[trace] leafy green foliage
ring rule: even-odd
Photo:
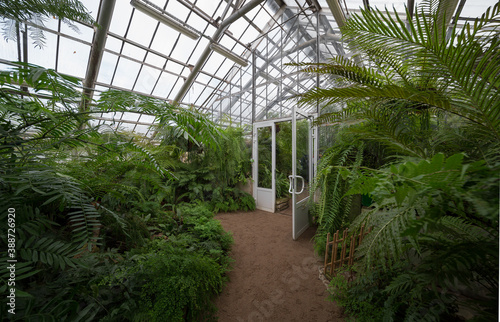
[[[168,225],[159,225],[161,233],[145,247],[140,250],[135,250],[129,254],[129,259],[125,261],[110,275],[101,279],[100,286],[103,290],[111,290],[118,287],[132,296],[126,300],[127,306],[114,299],[113,307],[109,310],[113,312],[109,317],[130,315],[131,320],[139,319],[146,319],[154,321],[196,321],[202,318],[208,320],[213,318],[214,308],[211,300],[211,296],[220,292],[225,279],[224,275],[230,264],[228,253],[233,242],[231,235],[224,232],[219,222],[213,219],[213,213],[208,209],[206,204],[199,203],[195,204],[181,204],[176,208],[177,214],[173,219],[176,224]]]
[[[343,29],[343,35],[356,50],[360,58],[371,63],[371,67],[360,67],[353,61],[340,57],[332,59],[330,63],[316,64],[302,64],[307,72],[314,72],[330,77],[334,75],[341,76],[342,87],[318,88],[303,94],[301,100],[303,104],[319,102],[328,105],[349,102],[348,108],[321,114],[319,122],[359,122],[363,120],[382,121],[383,126],[367,133],[380,141],[392,142],[394,146],[422,157],[428,157],[430,151],[412,149],[408,136],[404,135],[404,126],[399,126],[396,117],[402,111],[396,110],[394,114],[387,114],[387,108],[392,111],[395,107],[407,109],[409,113],[436,115],[457,116],[463,132],[469,132],[471,136],[480,136],[482,140],[476,140],[479,149],[487,152],[487,144],[499,144],[499,107],[498,80],[491,75],[498,75],[499,42],[495,40],[498,27],[497,18],[500,12],[500,6],[498,2],[480,18],[460,30],[454,29],[445,38],[446,28],[439,30],[442,21],[436,12],[428,14],[423,7],[416,11],[415,17],[402,17],[396,13],[383,12],[379,10],[365,10],[348,21]]]
[[[345,178],[354,175],[357,179],[352,182],[349,194],[360,193],[369,193],[375,202],[374,209],[361,215],[353,225],[358,226],[362,224],[375,227],[359,248],[358,255],[362,258],[359,284],[365,289],[363,278],[372,271],[374,265],[394,275],[385,288],[385,307],[399,306],[401,296],[410,294],[404,313],[407,319],[414,314],[420,314],[424,307],[430,318],[453,312],[452,307],[456,306],[458,294],[466,295],[468,299],[462,302],[462,306],[476,307],[477,303],[488,309],[482,312],[483,318],[490,317],[495,310],[495,301],[498,291],[498,278],[496,273],[498,268],[498,179],[495,175],[499,170],[498,165],[493,168],[486,167],[483,162],[463,164],[464,154],[458,154],[445,158],[443,154],[437,154],[431,159],[418,162],[407,161],[381,170],[365,169],[340,169]],[[395,274],[395,269],[405,262],[405,270]]]
[[[142,264],[144,270],[148,272],[148,282],[143,286],[142,293],[143,302],[151,321],[194,321],[203,316],[207,321],[210,317],[208,309],[214,312],[213,305],[210,301],[210,295],[221,292],[222,284],[221,270],[213,259],[181,249],[172,252],[164,251],[150,255]]]
[[[246,144],[239,129],[231,132],[234,145],[228,144],[225,150],[240,153],[230,169],[221,164],[213,165],[204,158],[205,166],[200,172],[205,176],[206,190],[196,191],[191,182],[179,180],[181,171],[188,171],[190,164],[182,159],[184,151],[173,145],[165,144],[155,147],[142,145],[133,135],[108,130],[101,126],[93,126],[88,122],[92,113],[115,111],[143,111],[155,114],[160,122],[158,133],[164,128],[177,128],[184,138],[199,147],[200,160],[222,146],[217,140],[224,137],[223,132],[200,113],[126,94],[110,93],[101,96],[101,101],[84,112],[80,111],[81,96],[79,80],[36,66],[19,63],[14,69],[0,72],[0,191],[1,220],[7,221],[7,208],[16,208],[17,259],[22,260],[16,268],[17,306],[19,314],[11,318],[15,320],[114,320],[128,316],[132,320],[149,320],[155,317],[159,320],[162,312],[183,302],[181,310],[194,319],[214,310],[208,299],[219,291],[230,263],[228,255],[232,239],[213,218],[212,208],[251,209],[256,206],[252,197],[232,187],[247,175]],[[210,205],[175,206],[179,200],[209,199],[218,195]],[[162,298],[155,298],[156,291],[156,277],[164,283]],[[8,240],[5,229],[1,234],[0,248],[6,249]],[[8,275],[1,273],[1,292],[6,290]],[[214,173],[225,176],[227,182],[217,182]],[[170,267],[180,263],[186,266],[174,272]],[[112,277],[118,272],[129,277],[119,280]],[[7,316],[6,305],[1,305],[0,315]],[[145,266],[149,270],[138,272],[136,264]],[[33,89],[27,93],[18,84],[29,86]],[[168,316],[178,316],[178,311],[171,311]],[[178,256],[171,263],[169,254]],[[166,277],[164,269],[173,273]],[[221,158],[232,158],[223,153]]]
[[[97,107],[102,110],[138,112],[155,116],[158,126],[157,134],[159,138],[167,139],[167,134],[175,134],[175,137],[181,137],[186,139],[198,146],[204,145],[216,149],[219,145],[219,139],[221,135],[221,130],[202,113],[192,108],[185,108],[167,103],[163,100],[156,99],[129,92],[110,90],[101,94],[98,102]]]
[[[2,158],[2,166],[8,166],[5,162],[11,162],[14,154],[19,161],[24,162],[38,157],[43,153],[54,152],[54,149],[65,147],[78,147],[88,143],[98,135],[96,127],[84,128],[80,127],[87,121],[87,114],[78,112],[78,106],[81,96],[77,89],[80,82],[75,78],[60,75],[53,71],[32,65],[19,63],[10,71],[0,71],[0,126],[2,130],[1,137],[0,154]],[[20,89],[18,84],[25,84],[33,88],[32,92],[26,93]],[[43,100],[37,95],[45,94]],[[25,133],[30,133],[30,137],[26,137]]]
[[[96,23],[80,0],[59,0],[53,1],[31,0],[24,0],[12,2],[0,2],[0,13],[3,38],[7,41],[20,42],[20,30],[25,29],[24,32],[29,33],[35,47],[43,48],[46,39],[43,30],[44,25],[47,19],[52,19],[56,17],[73,29],[78,32],[78,27],[72,22],[75,20],[92,24]],[[23,54],[27,55],[27,51]]]
[[[344,308],[345,312],[355,317],[356,321],[412,321],[416,320],[431,321],[439,320],[446,321],[456,320],[457,306],[453,303],[457,299],[452,295],[444,292],[440,293],[427,288],[422,288],[416,275],[407,271],[408,267],[401,263],[389,271],[379,266],[374,266],[369,270],[358,276],[353,280],[349,280],[345,277],[352,271],[345,272],[341,271],[331,280],[330,285],[332,294],[331,298]],[[407,288],[401,288],[395,292],[393,288],[394,282],[405,280]]]
[[[365,9],[348,20],[342,31],[345,38],[357,53],[358,58],[351,60],[339,57],[323,64],[302,64],[307,72],[315,72],[325,77],[340,76],[330,88],[317,88],[303,94],[300,102],[304,104],[320,102],[324,107],[319,123],[335,123],[340,130],[337,138],[350,137],[354,144],[365,144],[370,149],[377,145],[385,152],[363,165],[350,161],[331,165],[338,178],[329,182],[324,190],[331,191],[345,182],[349,183],[348,191],[340,196],[341,201],[355,194],[369,195],[374,201],[372,209],[362,213],[349,228],[357,229],[362,223],[374,227],[358,251],[358,274],[354,282],[335,281],[345,291],[336,298],[360,320],[456,320],[458,308],[466,307],[474,312],[478,320],[494,320],[498,312],[498,235],[499,111],[498,80],[492,75],[499,75],[498,19],[500,4],[496,4],[480,18],[459,30],[455,27],[449,31],[445,25],[445,1],[425,1],[414,16],[405,19],[396,13]],[[327,200],[324,208],[337,206],[338,199]],[[340,159],[344,150],[339,149],[332,156]],[[358,65],[358,61],[369,61],[369,67]],[[341,212],[335,212],[330,217],[341,216]],[[320,171],[320,180],[328,177]],[[394,153],[388,159],[387,152]]]
[[[56,319],[113,321],[117,319],[128,321],[173,321],[180,320],[197,321],[201,318],[212,320],[215,309],[210,298],[221,291],[223,284],[226,280],[225,273],[230,267],[229,251],[233,242],[232,236],[224,231],[205,203],[197,204],[181,204],[176,208],[177,214],[163,214],[147,222],[154,225],[153,239],[144,244],[142,248],[132,248],[129,252],[119,253],[112,249],[102,252],[85,253],[78,261],[78,265],[67,266],[64,270],[58,270],[56,274],[47,274],[44,281],[32,279],[30,286],[24,285],[23,289],[34,296],[28,297],[18,297],[18,313],[16,320],[43,319],[52,320]],[[18,281],[39,273],[31,267],[23,267],[24,263],[18,266]],[[30,240],[22,246],[31,245]],[[56,250],[59,245],[50,246]],[[40,243],[49,244],[48,240]]]
[[[203,160],[198,159],[199,162],[194,162],[193,166],[199,167],[202,166],[208,166],[212,173],[216,176],[217,180],[223,186],[233,187],[238,183],[246,183],[251,175],[251,147],[248,139],[245,139],[245,133],[243,128],[229,127],[220,131],[221,135],[216,139],[219,145],[219,149],[210,149],[204,150]]]
[[[80,1],[74,0],[40,1],[42,0],[23,0],[10,3],[4,2],[0,3],[0,15],[9,19],[24,20],[28,20],[35,15],[43,15],[49,17],[55,16],[61,19],[67,18],[65,19],[78,20],[84,22],[92,23],[93,19],[85,7]]]
[[[355,167],[359,166],[362,161],[363,146],[356,147],[355,145],[348,146],[339,144],[332,147],[325,152],[318,167],[318,173],[314,180],[310,190],[313,192],[320,188],[321,192],[319,201],[316,205],[315,210],[317,217],[317,221],[321,224],[325,231],[333,232],[345,226],[348,221],[352,198],[343,198],[349,187],[349,182],[342,177],[340,172],[336,167],[354,163]]]
[[[330,64],[323,64],[306,70],[322,73],[339,75],[350,81],[351,85],[346,87],[314,90],[304,95],[304,102],[319,100],[330,103],[349,100],[362,100],[368,97],[373,103],[384,103],[388,100],[408,101],[423,108],[435,107],[467,119],[475,125],[478,131],[485,131],[498,139],[498,81],[492,75],[498,75],[499,43],[487,41],[494,37],[498,23],[495,19],[499,14],[500,6],[498,3],[473,24],[459,31],[454,29],[449,38],[440,35],[446,31],[437,27],[441,24],[436,13],[429,17],[426,12],[417,11],[414,18],[407,16],[405,21],[411,21],[408,28],[404,19],[395,12],[391,15],[376,9],[362,11],[361,15],[355,15],[347,23],[343,31],[344,38],[353,42],[353,46],[362,53],[363,58],[375,63],[375,67],[359,67],[354,63],[343,58],[337,58]],[[401,57],[411,57],[411,59],[401,59]]]
[[[234,188],[216,188],[213,192],[210,202],[211,208],[215,213],[222,212],[228,212],[240,210],[247,211],[255,210],[256,206],[255,203],[255,199],[249,194],[238,189]]]
[[[356,321],[371,321],[375,320],[380,321],[384,321],[384,302],[386,298],[383,291],[392,275],[397,274],[392,271],[385,274],[381,271],[375,268],[358,277],[355,281],[350,281],[346,276],[352,274],[352,271],[338,271],[330,282],[331,299],[344,308],[345,312],[356,318]]]
[[[188,171],[180,170],[175,172],[175,176],[179,179],[170,181],[170,186],[174,194],[176,202],[188,202],[205,201],[210,204],[210,209],[217,213],[220,212],[228,212],[240,210],[246,211],[251,210],[255,210],[255,201],[252,196],[247,193],[242,191],[235,187],[226,186],[225,184],[217,181],[215,174],[205,167],[202,167]]]

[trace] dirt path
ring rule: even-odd
[[[228,273],[230,280],[220,296],[215,302],[219,310],[219,321],[224,322],[259,321],[301,321],[305,322],[338,321],[343,321],[341,310],[332,302],[327,300],[328,294],[325,286],[318,277],[318,268],[322,263],[320,258],[314,254],[312,240],[314,229],[310,228],[296,241],[292,241],[291,230],[291,216],[255,211],[256,212],[220,214],[216,216],[226,230],[233,232],[235,243],[232,250],[231,257],[235,260],[232,271]]]

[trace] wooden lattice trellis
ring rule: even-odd
[[[333,275],[334,270],[341,267],[345,264],[349,266],[353,265],[355,249],[360,245],[363,239],[372,229],[371,227],[365,232],[364,224],[361,229],[359,234],[354,235],[350,236],[349,247],[347,243],[348,237],[348,229],[343,230],[342,238],[339,238],[339,230],[334,234],[332,239],[330,242],[330,233],[327,234],[327,238],[325,256],[324,269],[324,273],[327,274],[327,268],[330,267],[329,275]],[[339,252],[339,244],[340,246],[340,255]],[[327,260],[330,256],[330,261]],[[329,250],[331,245],[331,251]],[[347,251],[348,246],[349,250]]]

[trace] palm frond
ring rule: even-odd
[[[382,11],[377,9],[365,10],[359,15],[354,14],[343,29],[344,38],[355,46],[375,67],[358,67],[355,63],[338,58],[327,64],[301,64],[305,71],[342,76],[350,85],[339,88],[316,88],[301,95],[301,102],[305,104],[319,102],[327,105],[347,101],[373,103],[394,100],[437,108],[456,115],[475,125],[483,136],[493,136],[496,140],[500,139],[500,98],[498,93],[500,68],[500,42],[494,40],[499,31],[500,4],[497,3],[472,24],[468,24],[461,30],[453,29],[448,39],[442,36],[437,15],[428,16],[426,12],[420,10],[412,20],[408,15],[405,20],[396,12]]]
[[[29,20],[35,15],[41,15],[47,17],[57,17],[61,19],[66,18],[93,24],[95,21],[81,1],[75,0],[19,0],[21,1],[5,2],[0,2],[0,15],[9,19],[17,20],[21,21],[25,20]]]

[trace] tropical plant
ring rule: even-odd
[[[204,114],[192,108],[187,108],[171,104],[163,100],[153,98],[142,95],[129,92],[113,90],[109,90],[101,94],[96,107],[101,111],[112,111],[135,112],[155,116],[155,123],[157,128],[156,139],[167,139],[166,134],[171,134],[173,129],[176,137],[184,137],[197,146],[205,145],[211,148],[217,148],[219,144],[218,140],[221,135],[221,130]]]
[[[367,305],[350,306],[354,314],[367,317],[373,309],[385,319],[408,320],[423,319],[427,320],[454,319],[459,307],[470,307],[478,319],[493,319],[498,313],[498,195],[500,108],[498,75],[500,71],[499,23],[500,3],[487,10],[483,16],[460,30],[455,24],[449,32],[445,17],[450,9],[444,1],[425,1],[413,17],[408,13],[405,18],[395,12],[373,10],[363,10],[349,19],[342,30],[345,39],[360,59],[349,60],[340,57],[324,64],[301,64],[306,72],[315,72],[327,77],[340,76],[332,87],[314,89],[301,95],[301,104],[321,102],[330,110],[319,118],[319,122],[332,122],[353,138],[353,142],[369,140],[394,153],[391,157],[368,167],[353,163],[333,166],[340,179],[333,180],[325,190],[339,186],[343,182],[349,183],[347,198],[354,194],[369,194],[373,199],[373,210],[364,213],[350,226],[354,230],[363,223],[374,227],[358,253],[358,278],[348,286],[347,298],[340,299],[349,305],[362,302]],[[340,159],[343,150],[332,155]],[[358,65],[358,61],[367,61],[367,66]],[[373,297],[367,297],[365,290],[369,290]]]
[[[300,64],[308,67],[303,70],[327,76],[338,75],[343,86],[327,88],[317,88],[301,95],[301,104],[317,102],[328,105],[344,102],[353,103],[347,108],[321,115],[318,122],[358,122],[367,120],[379,125],[366,132],[373,139],[382,141],[409,154],[425,157],[432,154],[424,148],[412,148],[412,137],[407,136],[397,117],[407,115],[421,115],[419,122],[423,130],[429,127],[429,121],[441,113],[445,115],[441,122],[446,122],[446,117],[457,116],[458,120],[451,118],[450,122],[458,122],[463,133],[474,133],[477,145],[472,152],[485,155],[489,144],[498,144],[500,137],[500,101],[498,90],[500,84],[497,76],[500,72],[498,35],[499,31],[498,17],[500,10],[500,4],[496,4],[472,24],[468,23],[460,31],[455,23],[449,35],[447,27],[443,25],[443,11],[436,12],[436,8],[447,9],[445,5],[439,6],[436,1],[425,1],[413,18],[409,13],[404,18],[397,13],[383,12],[377,9],[364,10],[350,18],[343,29],[343,37],[362,60],[369,62],[369,66],[359,66],[355,61],[340,57],[333,58],[331,62],[316,64]],[[394,107],[398,107],[398,112],[394,113]]]
[[[360,248],[358,255],[363,258],[361,272],[369,272],[376,266],[388,271],[404,263],[405,268],[384,286],[388,302],[405,294],[407,303],[408,317],[423,310],[431,316],[435,314],[453,313],[450,308],[457,305],[458,297],[462,296],[459,303],[477,310],[477,305],[483,308],[481,315],[486,318],[495,315],[498,287],[498,178],[499,164],[492,168],[480,161],[470,164],[463,164],[464,154],[456,154],[448,158],[441,154],[436,154],[432,159],[415,162],[409,161],[378,170],[364,169],[354,171],[357,178],[352,184],[350,193],[369,193],[374,199],[374,209],[361,215],[353,225],[358,227],[361,223],[374,227],[373,233],[369,234]],[[346,178],[352,171],[344,168],[341,171]],[[433,305],[442,309],[433,311]],[[421,296],[426,293],[425,299]]]
[[[4,2],[0,3],[0,15],[7,18],[21,21],[25,20],[29,20],[32,16],[37,14],[49,17],[57,17],[61,19],[68,19],[85,22],[92,22],[93,20],[90,14],[81,1],[75,0],[58,0],[54,1],[38,0],[20,0],[22,1],[8,2]]]
[[[245,128],[229,127],[220,130],[220,134],[217,140],[219,147],[218,149],[207,149],[204,153],[202,162],[193,164],[193,166],[207,166],[216,177],[218,182],[223,186],[228,186],[232,187],[239,183],[246,183],[251,174],[251,149],[250,145],[245,138]]]
[[[18,242],[19,253],[31,266],[40,263],[56,269],[75,264],[72,257],[86,249],[92,249],[97,241],[95,233],[99,226],[97,210],[92,205],[91,200],[76,180],[57,172],[55,168],[43,162],[51,158],[51,152],[62,146],[77,146],[97,135],[94,129],[80,129],[79,125],[85,120],[85,116],[74,112],[70,107],[78,101],[81,96],[74,87],[77,82],[74,78],[59,76],[55,72],[20,63],[13,71],[0,71],[0,126],[3,130],[0,134],[0,190],[3,197],[0,205],[2,209],[15,208],[17,216],[17,233],[23,242]],[[65,226],[72,237],[64,237],[64,233],[55,234],[51,229],[56,226]],[[34,88],[32,93],[21,93],[17,84],[25,84]],[[39,91],[48,92],[42,100],[38,95]],[[7,212],[2,211],[2,220],[6,220]],[[3,237],[2,242],[4,247],[7,239]]]
[[[55,153],[59,148],[81,146],[98,135],[95,128],[83,129],[79,126],[85,122],[87,116],[76,112],[71,108],[77,105],[81,96],[76,87],[78,83],[76,79],[59,75],[53,71],[26,64],[19,64],[12,71],[0,71],[0,126],[2,130],[0,134],[0,192],[3,197],[0,202],[1,220],[7,221],[7,208],[15,208],[16,218],[16,258],[23,260],[16,281],[16,292],[20,297],[20,301],[29,298],[33,288],[20,288],[19,285],[28,285],[38,279],[48,278],[51,272],[82,266],[77,258],[90,251],[94,250],[99,241],[99,215],[90,198],[77,180],[61,173],[51,164]],[[2,231],[0,245],[3,250],[7,248],[7,231]],[[20,90],[19,83],[34,88],[30,93]],[[5,289],[7,276],[2,274],[3,285],[0,290]],[[44,314],[53,309],[45,307],[39,314]]]
[[[311,194],[318,190],[321,191],[319,199],[315,206],[316,220],[327,232],[333,232],[347,225],[352,202],[352,196],[344,197],[350,186],[348,180],[344,180],[339,169],[340,166],[351,165],[356,168],[361,165],[363,156],[363,145],[347,145],[343,143],[338,143],[326,151],[322,158],[318,167],[318,171],[311,187]]]
[[[233,242],[232,236],[224,231],[220,223],[216,220],[206,204],[199,202],[192,204],[181,203],[176,208],[176,215],[170,218],[176,223],[169,225],[157,225],[163,230],[143,248],[132,250],[114,271],[107,276],[101,276],[99,284],[100,294],[106,294],[114,289],[124,291],[127,295],[120,301],[115,300],[123,295],[114,291],[114,298],[103,319],[123,318],[129,316],[130,320],[177,321],[214,320],[215,309],[210,297],[220,292],[223,284],[226,280],[225,273],[231,262],[227,256]]]
[[[112,248],[122,252],[141,246],[151,237],[147,223],[159,221],[158,217],[172,215],[162,208],[165,201],[171,201],[164,191],[171,172],[166,167],[174,163],[169,153],[175,153],[175,148],[163,146],[149,150],[135,141],[134,137],[121,134],[104,125],[94,127],[89,121],[91,113],[115,111],[140,111],[141,107],[126,105],[130,96],[112,93],[104,94],[98,104],[85,111],[79,110],[81,99],[79,80],[37,66],[18,63],[10,71],[0,71],[0,127],[0,191],[3,197],[0,202],[1,220],[7,221],[7,207],[16,209],[17,257],[24,262],[18,265],[16,284],[19,298],[20,319],[73,319],[78,316],[90,318],[103,315],[95,301],[72,292],[84,286],[75,284],[73,289],[65,287],[60,295],[49,289],[55,285],[54,278],[70,270],[84,270],[85,258],[95,256],[95,252]],[[206,122],[202,115],[189,110],[183,111],[172,106],[155,105],[148,100],[135,97],[133,103],[143,104],[145,112],[154,113],[163,124],[175,125],[187,136],[201,145],[217,148],[217,140],[204,139],[203,143],[197,140],[207,133],[218,133],[218,129]],[[214,257],[226,266],[228,261],[222,251],[213,250]],[[2,249],[7,249],[7,231],[0,234]],[[7,287],[8,274],[1,272],[2,290]],[[46,301],[33,297],[38,294],[47,295],[50,300]],[[31,87],[32,91],[26,92],[20,88],[19,84]],[[115,292],[104,290],[102,295]],[[7,305],[2,305],[2,316]],[[41,284],[46,281],[50,287]],[[67,298],[61,301],[63,295]]]
[[[11,320],[102,320],[131,319],[142,320],[154,318],[164,310],[167,317],[179,317],[189,306],[189,317],[202,316],[205,309],[212,311],[210,296],[220,291],[229,262],[228,252],[233,240],[212,217],[213,212],[188,215],[174,213],[173,172],[178,163],[181,152],[178,147],[165,144],[155,147],[145,145],[136,137],[90,121],[94,113],[120,112],[147,113],[155,116],[157,123],[155,140],[161,139],[165,129],[171,130],[200,148],[218,149],[222,131],[199,112],[137,95],[115,91],[104,92],[97,103],[82,109],[81,81],[44,68],[26,63],[10,63],[12,69],[0,71],[0,200],[1,220],[7,222],[8,209],[14,209],[16,216],[16,278],[17,313],[8,315]],[[25,1],[0,3],[0,13],[6,25],[9,18],[16,21],[11,27],[47,15],[93,22],[79,1]],[[0,249],[5,250],[13,244],[5,229],[0,234]],[[0,291],[4,292],[8,285],[9,272],[1,270]],[[116,272],[131,272],[129,279],[117,281]],[[156,277],[163,282],[162,293],[155,288]],[[226,175],[238,177],[241,165]],[[43,35],[37,34],[37,46],[43,46]],[[4,297],[0,315],[7,316]],[[133,271],[137,264],[145,266],[145,271]],[[6,250],[0,258],[6,262]],[[175,267],[180,263],[186,264],[185,268]],[[156,293],[164,297],[157,300]],[[165,274],[165,268],[173,274]]]

